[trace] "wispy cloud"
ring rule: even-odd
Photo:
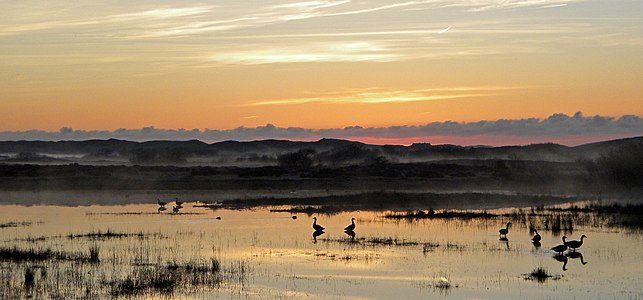
[[[408,90],[397,90],[391,91],[376,89],[355,90],[344,93],[328,93],[322,96],[284,99],[261,100],[246,104],[243,106],[282,105],[316,103],[328,103],[343,104],[358,103],[367,104],[390,103],[400,103],[426,101],[443,100],[465,98],[491,96],[507,90],[525,88],[527,87],[483,87],[459,87],[435,88]]]
[[[477,137],[482,136],[492,139],[494,137],[515,137],[529,143],[529,139],[541,141],[548,139],[562,141],[569,137],[570,141],[586,140],[608,136],[613,137],[639,136],[643,135],[643,118],[633,115],[625,115],[618,118],[606,116],[585,116],[579,112],[571,116],[561,113],[552,115],[543,119],[534,118],[522,119],[503,119],[491,121],[465,122],[434,122],[417,126],[368,127],[352,126],[343,128],[311,129],[296,127],[278,127],[271,124],[252,128],[242,127],[227,130],[195,129],[159,129],[151,126],[139,129],[120,129],[112,131],[97,131],[75,130],[71,128],[63,128],[57,132],[50,132],[37,130],[0,132],[0,140],[75,140],[115,138],[138,141],[161,140],[184,140],[197,139],[210,142],[228,140],[286,139],[297,140],[307,140],[323,138],[368,139],[396,139],[415,138],[430,142],[435,138],[442,140]]]
[[[265,50],[260,50],[240,51],[228,53],[219,53],[211,56],[210,60],[224,63],[241,64],[293,63],[298,62],[326,62],[333,61],[337,62],[346,61],[391,61],[396,59],[398,55],[390,52],[384,46],[369,42],[354,42],[350,43],[339,43],[306,45],[298,47],[280,48]]]

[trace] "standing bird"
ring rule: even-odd
[[[314,217],[313,216],[314,222],[312,226],[315,231],[323,231],[325,228],[320,225],[317,224],[317,219],[318,218]]]
[[[164,206],[168,203],[167,202],[159,201],[161,200],[157,198],[157,201],[158,205],[163,207]]]
[[[581,247],[583,243],[583,239],[588,237],[584,235],[582,235],[580,241],[576,240],[569,241],[565,243],[566,245],[574,251],[576,251],[576,249]]]
[[[355,227],[356,227],[355,222],[356,219],[355,218],[351,218],[351,221],[352,223],[343,229],[346,231],[354,231]]]
[[[537,230],[534,229],[534,231],[536,235],[532,237],[533,244],[534,243],[539,243],[541,241],[541,237],[537,231]]]
[[[561,253],[567,250],[568,247],[565,240],[568,237],[564,236],[562,237],[563,243],[562,245],[558,245],[550,249],[553,250],[556,252]]]
[[[178,196],[176,199],[175,197],[175,202],[177,206],[183,206],[181,205],[185,202],[183,201],[179,201]]]
[[[506,224],[506,228],[502,228],[499,230],[500,236],[504,235],[506,238],[506,234],[507,235],[509,231],[509,226],[513,223],[509,222]]]

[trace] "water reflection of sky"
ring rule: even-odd
[[[0,229],[3,246],[46,247],[83,251],[92,243],[101,244],[101,255],[108,257],[114,253],[127,253],[132,256],[147,256],[152,261],[190,260],[217,256],[224,263],[239,260],[246,261],[251,267],[249,281],[239,296],[255,298],[381,298],[423,298],[439,295],[456,298],[514,299],[519,298],[634,298],[643,296],[643,253],[639,251],[643,243],[642,235],[601,224],[576,226],[573,233],[553,234],[540,229],[542,247],[536,249],[532,243],[527,224],[514,221],[506,242],[499,239],[498,230],[507,222],[507,218],[462,220],[425,219],[412,221],[383,219],[381,212],[357,212],[318,216],[318,222],[327,229],[313,242],[312,216],[286,213],[272,213],[265,209],[234,211],[223,210],[215,211],[193,208],[188,203],[182,211],[190,214],[173,215],[167,212],[156,214],[156,206],[147,205],[69,207],[45,206],[3,206],[0,215],[0,223],[30,221],[31,225]],[[139,232],[160,234],[162,238],[128,239],[113,239],[95,242],[84,239],[69,240],[63,236],[107,229],[117,232]],[[561,234],[577,240],[583,233],[589,237],[579,250],[587,264],[583,265],[579,258],[567,258],[566,272],[550,248],[561,243]],[[562,278],[539,283],[523,277],[536,267],[542,267]],[[357,218],[356,236],[353,241],[342,229],[350,223],[351,216]],[[452,286],[447,289],[436,287],[439,282],[446,279]],[[47,237],[44,241],[32,242],[26,238]],[[396,241],[391,245],[380,242],[389,238]],[[124,212],[139,212],[143,214],[117,214]]]

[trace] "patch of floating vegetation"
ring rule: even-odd
[[[99,231],[93,232],[95,231],[83,234],[68,234],[66,237],[69,239],[77,239],[82,238],[94,240],[99,240],[129,238],[136,238],[140,239],[151,238],[163,238],[164,236],[159,233],[150,233],[138,232],[132,233],[114,232],[109,229],[105,232]]]
[[[30,222],[22,221],[24,222],[14,222],[0,223],[0,228],[10,228],[19,227],[30,226],[34,223]]]
[[[562,276],[549,274],[549,273],[545,268],[541,267],[535,267],[530,273],[526,274],[524,274],[524,278],[528,280],[535,280],[539,282],[539,283],[543,283],[549,279],[557,280],[561,278],[562,278]]]

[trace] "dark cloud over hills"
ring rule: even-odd
[[[643,118],[633,115],[626,115],[616,118],[605,116],[584,116],[580,111],[572,116],[561,114],[555,114],[543,119],[531,118],[514,120],[502,119],[494,121],[462,122],[435,122],[417,126],[363,127],[357,126],[328,129],[310,129],[295,127],[279,127],[269,124],[253,128],[241,127],[227,130],[193,129],[160,129],[153,127],[146,127],[139,129],[119,129],[112,131],[90,130],[77,130],[65,127],[56,132],[52,132],[37,130],[0,132],[0,140],[40,140],[47,141],[70,140],[105,139],[111,138],[136,141],[163,140],[187,140],[196,139],[208,142],[231,140],[243,141],[265,139],[312,140],[322,138],[359,139],[397,139],[427,137],[429,142],[433,136],[460,138],[467,138],[479,136],[494,137],[518,137],[524,140],[531,138],[538,140],[545,138],[559,139],[564,137],[625,136],[643,135]]]

